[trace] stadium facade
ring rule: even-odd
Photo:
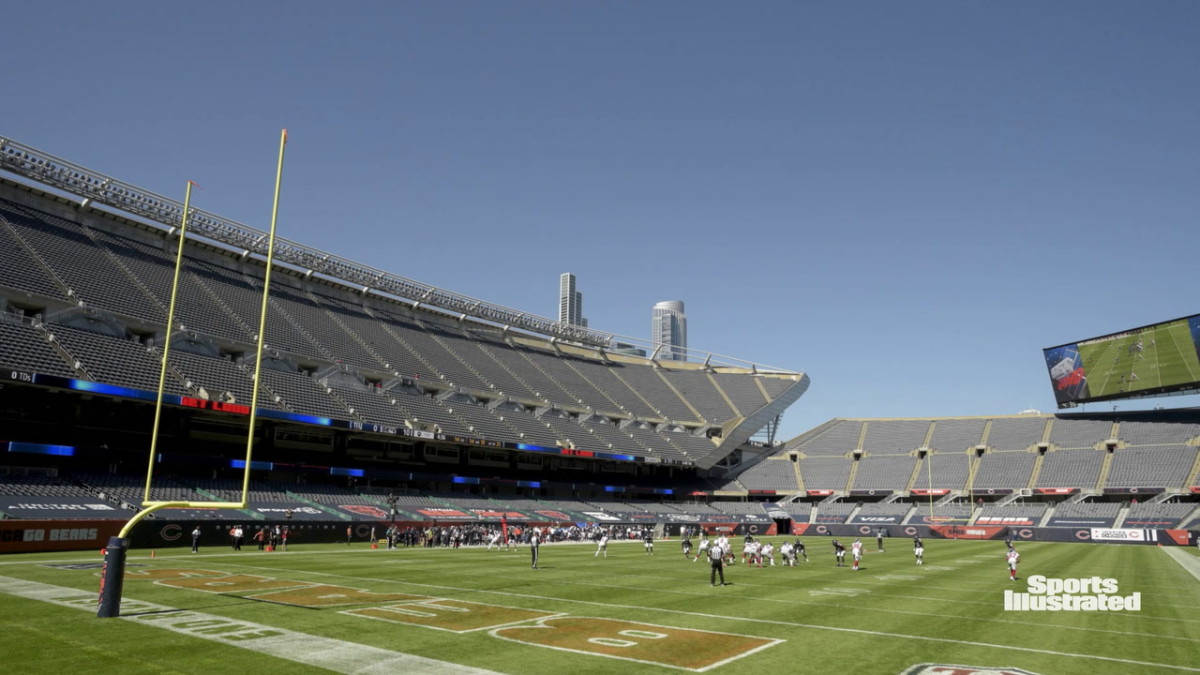
[[[887,420],[837,418],[773,448],[750,440],[806,392],[807,375],[687,349],[682,302],[662,303],[672,334],[638,342],[466,297],[281,240],[268,306],[249,510],[218,514],[201,509],[166,509],[157,516],[177,522],[237,518],[319,523],[387,520],[629,522],[742,528],[749,532],[894,526],[928,528],[987,525],[1031,528],[1200,526],[1200,416],[1194,411]],[[259,230],[195,209],[189,220],[201,236],[187,244],[175,326],[166,321],[182,205],[9,140],[0,145],[0,216],[0,411],[6,426],[0,475],[0,516],[11,518],[89,517],[126,518],[138,508],[163,345],[171,340],[153,500],[190,502],[236,500],[252,393],[266,238]]]

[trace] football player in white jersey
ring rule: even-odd
[[[761,545],[759,563],[762,568],[764,560],[768,560],[770,565],[771,566],[775,566],[774,548],[770,542],[765,542]]]
[[[607,558],[608,533],[605,531],[601,531],[600,537],[598,541],[598,548],[594,555],[596,557],[603,553],[603,557]]]
[[[1009,568],[1010,580],[1015,582],[1017,579],[1017,567],[1020,560],[1020,555],[1014,548],[1010,546],[1007,551],[1006,556],[1006,560]]]
[[[780,546],[781,562],[783,566],[794,566],[796,562],[795,555],[795,549],[791,543],[786,541]]]
[[[856,538],[851,546],[853,559],[853,570],[858,572],[863,549],[863,546],[860,540]]]
[[[707,557],[707,551],[710,545],[710,541],[707,537],[706,533],[702,533],[698,548],[697,554],[693,560],[693,562],[697,562],[700,557],[703,556]]]
[[[498,551],[500,547],[501,533],[499,530],[494,530],[489,540],[487,551],[491,551],[494,545]]]
[[[722,557],[729,559],[730,564],[734,563],[735,558],[732,557],[731,549],[731,545],[727,537],[723,533],[716,542],[715,546],[720,549]]]

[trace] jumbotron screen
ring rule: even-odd
[[[1152,396],[1200,389],[1200,314],[1046,349],[1044,354],[1058,406],[1065,409],[1087,402]]]

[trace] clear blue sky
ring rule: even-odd
[[[258,227],[268,222],[279,129],[290,129],[280,235],[419,280],[500,304],[553,316],[560,272],[575,272],[593,328],[648,338],[651,305],[667,298],[686,301],[692,347],[810,373],[814,384],[784,419],[788,438],[833,416],[1000,414],[1055,407],[1040,348],[1196,312],[1200,200],[1200,3],[1192,1],[860,2],[392,2],[17,2],[5,9],[0,133],[178,199],[188,178],[200,183],[195,205]],[[1191,396],[1162,403],[1196,405]]]

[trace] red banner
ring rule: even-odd
[[[930,529],[946,538],[953,539],[996,539],[1009,528],[1002,526],[977,526],[955,525],[931,525]]]

